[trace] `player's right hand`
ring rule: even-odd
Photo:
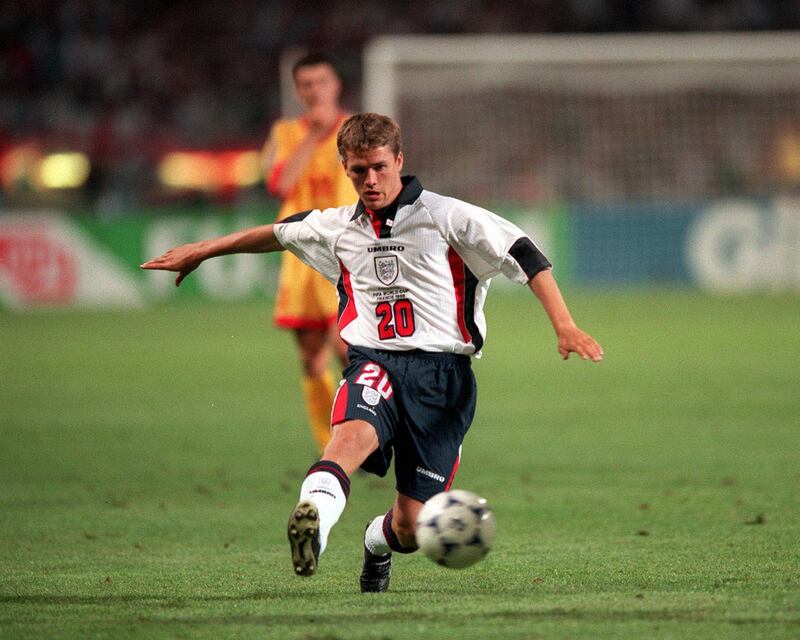
[[[183,279],[198,267],[204,259],[203,254],[198,243],[192,243],[173,248],[169,250],[161,256],[152,260],[143,263],[140,268],[148,270],[162,270],[178,272],[178,275],[175,281],[175,285],[179,286]]]
[[[604,354],[603,350],[599,343],[590,335],[575,326],[569,326],[558,331],[558,349],[560,354],[564,360],[569,358],[570,353],[577,353],[582,359],[597,362],[602,361]]]

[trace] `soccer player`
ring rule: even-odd
[[[351,203],[357,198],[351,183],[342,169],[336,146],[336,133],[346,116],[340,107],[341,81],[333,62],[321,53],[310,53],[300,58],[292,67],[296,94],[306,110],[300,118],[278,120],[273,126],[263,151],[267,189],[283,200],[276,220],[302,210],[325,209]],[[277,326],[293,330],[302,366],[302,386],[313,436],[321,453],[330,438],[330,413],[336,386],[329,368],[331,351],[335,351],[342,362],[346,364],[346,347],[336,332],[337,295],[334,287],[320,274],[304,264],[289,251],[283,254],[275,311],[275,322]]]
[[[551,273],[551,264],[524,232],[506,220],[479,207],[425,190],[416,177],[402,176],[403,160],[399,126],[386,116],[364,112],[351,117],[340,127],[337,142],[345,170],[358,194],[358,202],[338,208],[301,212],[276,224],[252,228],[209,241],[180,246],[143,265],[147,269],[164,269],[178,272],[176,285],[207,258],[237,252],[258,252],[288,249],[337,285],[339,297],[338,329],[349,346],[350,363],[344,371],[332,414],[332,438],[319,461],[311,467],[301,487],[300,500],[290,515],[288,532],[295,573],[304,576],[315,574],[332,526],[338,521],[348,498],[351,474],[360,467],[383,477],[395,456],[396,497],[390,509],[366,525],[361,586],[363,592],[387,591],[393,554],[415,552],[415,519],[427,498],[450,488],[459,463],[461,444],[474,415],[476,392],[470,357],[479,355],[487,327],[482,308],[491,278],[500,274],[528,287],[541,303],[555,330],[560,354],[566,360],[573,351],[586,360],[601,361],[604,355],[599,343],[576,326]]]

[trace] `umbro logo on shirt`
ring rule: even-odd
[[[377,245],[366,248],[369,253],[373,253],[383,251],[390,251],[401,252],[405,250],[405,247],[401,245]]]

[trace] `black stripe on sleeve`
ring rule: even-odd
[[[276,222],[276,224],[290,223],[295,222],[299,222],[305,219],[313,210],[306,210],[291,215],[281,220]]]
[[[509,253],[519,265],[529,279],[533,278],[536,274],[545,269],[552,267],[551,263],[547,259],[528,237],[521,237],[515,241],[509,250]]]

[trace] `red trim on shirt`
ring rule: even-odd
[[[348,401],[348,385],[345,383],[339,387],[334,400],[331,418],[331,424],[332,426],[340,423],[346,420],[346,413]]]
[[[376,235],[376,238],[380,239],[380,234],[382,223],[380,216],[374,211],[369,209],[364,209],[370,218],[371,223],[374,231]]]
[[[267,188],[272,195],[278,196],[282,196],[278,188],[278,183],[285,167],[286,163],[284,162],[279,162],[273,166],[267,180]]]
[[[347,302],[345,307],[338,320],[338,327],[340,334],[358,315],[352,289],[350,274],[341,261],[339,263],[342,276],[342,282],[347,298]]]
[[[472,343],[472,337],[466,325],[464,310],[465,302],[465,279],[464,264],[462,259],[451,246],[448,250],[447,256],[453,280],[457,311],[457,322],[464,342],[468,343]]]

